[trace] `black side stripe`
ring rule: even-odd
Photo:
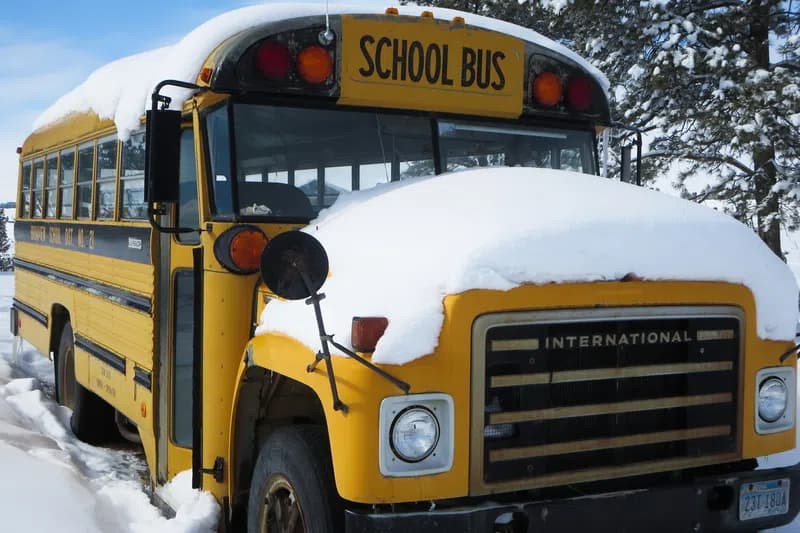
[[[150,372],[138,367],[134,367],[134,382],[138,383],[149,390],[151,390],[151,374]]]
[[[48,325],[48,316],[45,314],[40,312],[15,298],[13,300],[13,307],[24,313],[43,325],[46,326]]]
[[[100,346],[80,335],[76,335],[76,346],[82,349],[103,362],[107,364],[116,370],[124,374],[126,370],[126,363],[125,358],[114,353]]]
[[[60,282],[77,288],[93,294],[103,296],[112,301],[139,311],[150,313],[152,306],[149,298],[121,289],[46,267],[18,259],[14,259],[15,268],[29,271],[52,278]]]

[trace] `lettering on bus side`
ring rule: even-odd
[[[501,91],[505,88],[507,76],[504,71],[504,64],[506,56],[503,51],[469,47],[470,46],[453,47],[443,43],[423,43],[417,40],[400,39],[366,34],[360,38],[360,49],[365,63],[357,70],[365,79],[376,76],[383,80],[420,82],[424,80],[429,84],[445,87],[455,86],[466,89],[473,88]]]
[[[95,229],[87,229],[79,228],[76,233],[73,228],[63,228],[59,226],[44,226],[32,225],[30,228],[30,240],[33,242],[38,242],[71,247],[75,246],[73,239],[73,235],[77,235],[77,248],[86,248],[92,250],[96,247]]]

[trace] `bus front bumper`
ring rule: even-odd
[[[450,531],[467,532],[537,532],[589,531],[596,532],[681,532],[754,531],[783,525],[792,521],[800,510],[800,463],[791,467],[733,473],[722,476],[695,479],[692,483],[658,486],[647,489],[556,500],[500,504],[489,501],[473,506],[420,512],[368,514],[347,510],[346,515],[346,531],[354,533],[370,532],[395,533],[412,531],[418,533]],[[788,511],[779,515],[740,521],[740,494],[753,488],[755,483],[789,479]]]

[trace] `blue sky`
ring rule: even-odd
[[[95,69],[114,59],[173,43],[201,23],[225,11],[262,2],[243,0],[139,0],[135,2],[80,0],[69,2],[58,0],[29,0],[9,2],[0,11],[0,100],[6,113],[0,121],[0,202],[15,199],[18,168],[18,157],[15,152],[29,133],[34,119],[59,97],[80,83]]]

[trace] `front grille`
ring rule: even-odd
[[[512,313],[483,316],[475,322],[473,334],[473,489],[486,491],[516,488],[520,489],[576,483],[666,471],[728,461],[738,457],[738,417],[739,361],[741,348],[739,311],[728,307],[668,307],[607,310]]]

